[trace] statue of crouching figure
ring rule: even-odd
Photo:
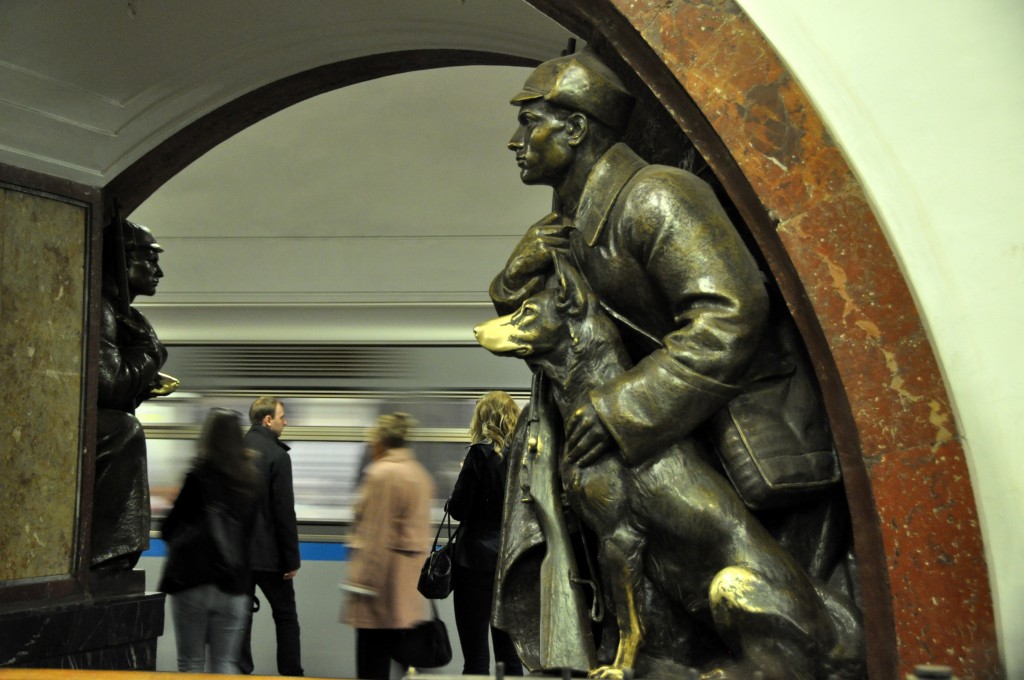
[[[139,295],[153,296],[163,273],[159,264],[159,254],[163,250],[148,229],[125,220],[116,222],[107,228],[100,340],[96,464],[93,507],[91,565],[93,569],[131,569],[148,546],[151,515],[145,435],[134,411],[144,400],[173,393],[179,382],[159,372],[167,358],[167,351],[148,320],[130,304]]]

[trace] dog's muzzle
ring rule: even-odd
[[[475,327],[473,332],[478,343],[487,350],[495,354],[519,354],[526,348],[515,340],[515,327],[511,320],[511,315],[496,318]]]

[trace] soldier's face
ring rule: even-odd
[[[537,184],[557,186],[566,175],[575,157],[574,148],[570,145],[564,118],[567,113],[541,100],[525,102],[519,109],[518,126],[507,147],[515,153],[522,183],[530,185]]]
[[[148,248],[138,248],[129,251],[126,258],[129,289],[132,296],[141,295],[151,296],[155,294],[159,281],[164,276],[159,264],[159,252]]]

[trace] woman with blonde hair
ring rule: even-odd
[[[406,447],[406,439],[415,422],[407,413],[393,413],[379,418],[370,438],[372,454],[361,483],[355,508],[355,521],[349,546],[352,551],[347,578],[341,586],[349,594],[342,621],[356,628],[356,655],[357,677],[367,680],[388,680],[395,649],[401,639],[402,631],[428,618],[423,597],[416,591],[419,573],[433,536],[429,527],[431,499],[435,496],[435,486],[430,474],[417,460],[412,450]]]
[[[510,395],[502,391],[490,391],[477,402],[470,425],[470,446],[448,505],[451,516],[461,522],[452,580],[455,617],[465,664],[462,672],[467,675],[488,675],[490,658],[487,638],[489,632],[494,649],[495,661],[505,663],[505,675],[523,675],[523,668],[508,634],[489,625],[507,472],[507,457],[504,453],[521,411]]]

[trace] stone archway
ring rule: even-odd
[[[489,52],[435,49],[382,53],[330,64],[281,79],[247,93],[198,119],[153,148],[111,180],[103,189],[105,204],[116,199],[122,214],[129,214],[158,188],[189,164],[220,143],[255,123],[299,102],[336,89],[390,75],[442,67],[468,65],[493,65],[534,66],[537,62],[533,60]]]
[[[732,1],[678,0],[668,3],[591,0],[571,4],[550,0],[530,0],[533,5],[581,36],[605,39],[655,94],[708,160],[753,232],[791,308],[815,362],[842,457],[859,558],[869,636],[869,676],[883,680],[908,672],[916,662],[952,664],[963,679],[1000,677],[990,591],[975,506],[964,455],[935,358],[907,286],[864,193],[806,96],[753,24]],[[104,188],[104,203],[114,199],[128,213],[163,182],[208,149],[252,123],[302,99],[364,79],[420,68],[470,63],[530,65],[525,60],[484,53],[429,51],[414,54],[384,55],[328,66],[264,87],[204,117],[147,154]]]
[[[553,0],[531,0],[532,4],[585,37],[607,40],[662,102],[704,155],[747,220],[797,319],[819,373],[844,466],[863,585],[871,678],[892,678],[910,671],[915,663],[946,663],[963,678],[1001,677],[990,593],[974,499],[963,451],[936,360],[908,288],[864,192],[809,101],[774,50],[735,3],[686,0],[667,3],[594,0],[569,9]]]

